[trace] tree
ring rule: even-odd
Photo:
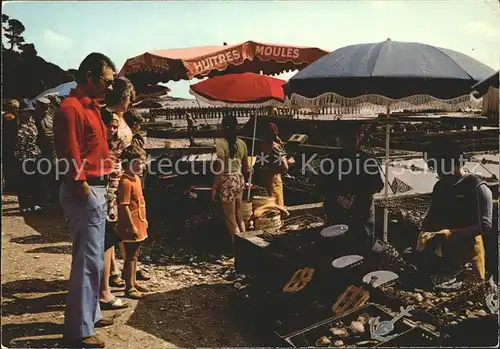
[[[35,57],[37,56],[37,52],[35,48],[35,45],[31,43],[28,43],[21,45],[20,50],[21,48],[21,54],[25,57]]]
[[[12,98],[16,99],[25,98],[33,98],[48,88],[73,80],[69,74],[58,66],[46,61],[39,56],[33,43],[25,43],[23,36],[25,28],[21,22],[6,15],[2,14],[2,63],[3,67],[2,86],[2,94],[4,98]],[[8,42],[7,47],[3,45],[4,40]]]
[[[4,28],[6,38],[10,45],[10,50],[13,51],[15,47],[20,47],[24,43],[24,39],[21,34],[25,31],[24,25],[18,20],[14,19],[10,19],[6,22],[8,23],[8,27]]]

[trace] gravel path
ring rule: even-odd
[[[233,261],[225,257],[195,253],[167,241],[160,224],[150,234],[151,238],[145,243],[141,264],[153,277],[146,285],[153,291],[146,299],[132,302],[134,306],[125,310],[104,312],[106,316],[114,317],[116,324],[108,329],[98,329],[98,333],[106,342],[108,348],[220,347],[248,346],[256,345],[255,340],[246,335],[238,328],[231,302],[235,290],[232,284],[237,277],[234,272]],[[71,261],[70,246],[67,225],[58,209],[50,209],[42,216],[31,216],[23,217],[19,215],[16,196],[2,195],[2,210],[2,345],[8,347],[42,347],[46,348],[61,347],[64,302]],[[113,290],[116,295],[123,295],[123,291]]]

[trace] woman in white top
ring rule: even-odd
[[[112,139],[108,139],[109,148],[114,170],[110,175],[108,187],[108,218],[105,244],[107,249],[104,256],[104,268],[103,279],[101,283],[100,305],[103,310],[110,309],[119,309],[128,306],[126,302],[113,296],[111,292],[110,286],[120,287],[124,285],[123,281],[119,276],[119,272],[115,257],[115,250],[114,246],[110,247],[116,240],[116,234],[110,230],[114,230],[118,218],[117,211],[116,196],[119,182],[122,174],[121,165],[121,152],[131,144],[133,135],[132,131],[124,119],[124,114],[130,109],[131,105],[135,98],[135,89],[129,80],[125,78],[119,78],[114,80],[113,85],[113,89],[106,94],[105,100],[106,106],[101,112],[102,118],[105,124],[109,127],[116,127],[116,132]]]
[[[106,94],[105,102],[107,111],[117,115],[119,117],[120,121],[118,128],[118,137],[126,141],[130,144],[132,141],[133,133],[124,118],[124,114],[128,111],[132,103],[135,99],[136,95],[134,87],[128,79],[120,77],[114,80],[113,85],[113,89]]]
[[[215,200],[216,194],[219,193],[225,218],[225,221],[230,233],[231,239],[234,243],[234,233],[245,232],[245,226],[242,217],[242,199],[245,186],[245,179],[249,173],[248,152],[245,142],[237,137],[237,120],[235,115],[225,115],[222,122],[224,137],[216,140],[216,147],[217,159],[214,183],[212,189],[212,199]]]

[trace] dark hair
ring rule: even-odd
[[[128,126],[131,128],[136,124],[140,123],[138,124],[144,123],[144,118],[140,115],[133,109],[131,109],[124,113],[124,118]]]
[[[133,84],[127,78],[121,77],[113,81],[112,89],[107,91],[105,98],[105,104],[108,106],[115,106],[121,103],[125,99],[127,95],[131,95],[130,96],[131,103],[135,98],[135,90]]]
[[[122,164],[126,165],[127,164],[146,155],[146,152],[141,148],[135,144],[131,143],[133,144],[129,145],[126,149],[125,148],[121,155],[121,160]]]
[[[103,71],[103,68],[110,67],[116,73],[116,68],[114,64],[109,57],[101,53],[95,53],[95,52],[88,55],[81,63],[77,72],[76,77],[76,82],[79,84],[83,84],[87,82],[87,76],[88,72],[91,72],[92,80],[95,84],[99,80]]]
[[[442,163],[443,161],[449,165],[454,165],[455,168],[463,166],[463,157],[462,159],[463,152],[461,148],[460,143],[456,141],[444,138],[438,138],[428,143],[427,143],[424,155],[425,156],[428,164],[433,162],[431,160]]]
[[[110,110],[105,107],[102,107],[101,110],[101,118],[103,122],[106,126],[109,126],[113,118],[113,114]]]
[[[232,114],[225,114],[222,121],[222,125],[224,132],[224,137],[229,145],[230,158],[234,158],[235,154],[237,150],[237,127],[238,123],[237,119],[235,115],[231,113]]]
[[[263,138],[265,141],[272,142],[277,142],[279,138],[278,134],[276,133],[278,132],[276,126],[270,122],[269,122],[264,126],[263,133]]]

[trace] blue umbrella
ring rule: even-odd
[[[493,70],[482,63],[464,54],[451,50],[418,43],[399,42],[388,39],[383,42],[347,46],[336,50],[314,62],[292,77],[284,87],[286,97],[285,102],[292,107],[318,107],[331,105],[350,106],[370,105],[375,109],[382,107],[387,109],[387,115],[392,110],[408,106],[443,107],[447,109],[460,108],[480,105],[477,101],[470,96],[471,86],[492,74]],[[385,182],[384,195],[387,200],[389,185],[389,153],[390,123],[386,124]],[[387,241],[388,211],[384,207],[384,240]]]
[[[45,97],[49,95],[55,95],[60,97],[64,97],[68,95],[72,89],[76,88],[77,84],[75,81],[70,82],[64,83],[48,90],[42,93],[35,98],[35,100],[39,98]]]
[[[489,87],[493,87],[498,88],[499,86],[499,77],[500,71],[497,71],[473,86],[472,85],[473,94],[480,96],[481,96],[485,95],[488,91]]]
[[[293,76],[284,87],[286,95],[291,98],[292,104],[313,103],[317,105],[334,103],[351,104],[348,100],[365,96],[361,101],[384,105],[389,101],[398,100],[420,95],[420,103],[431,99],[440,100],[447,100],[470,95],[471,86],[489,75],[494,71],[484,64],[464,54],[451,50],[418,43],[400,42],[388,40],[383,42],[353,45],[338,49],[314,62]]]

